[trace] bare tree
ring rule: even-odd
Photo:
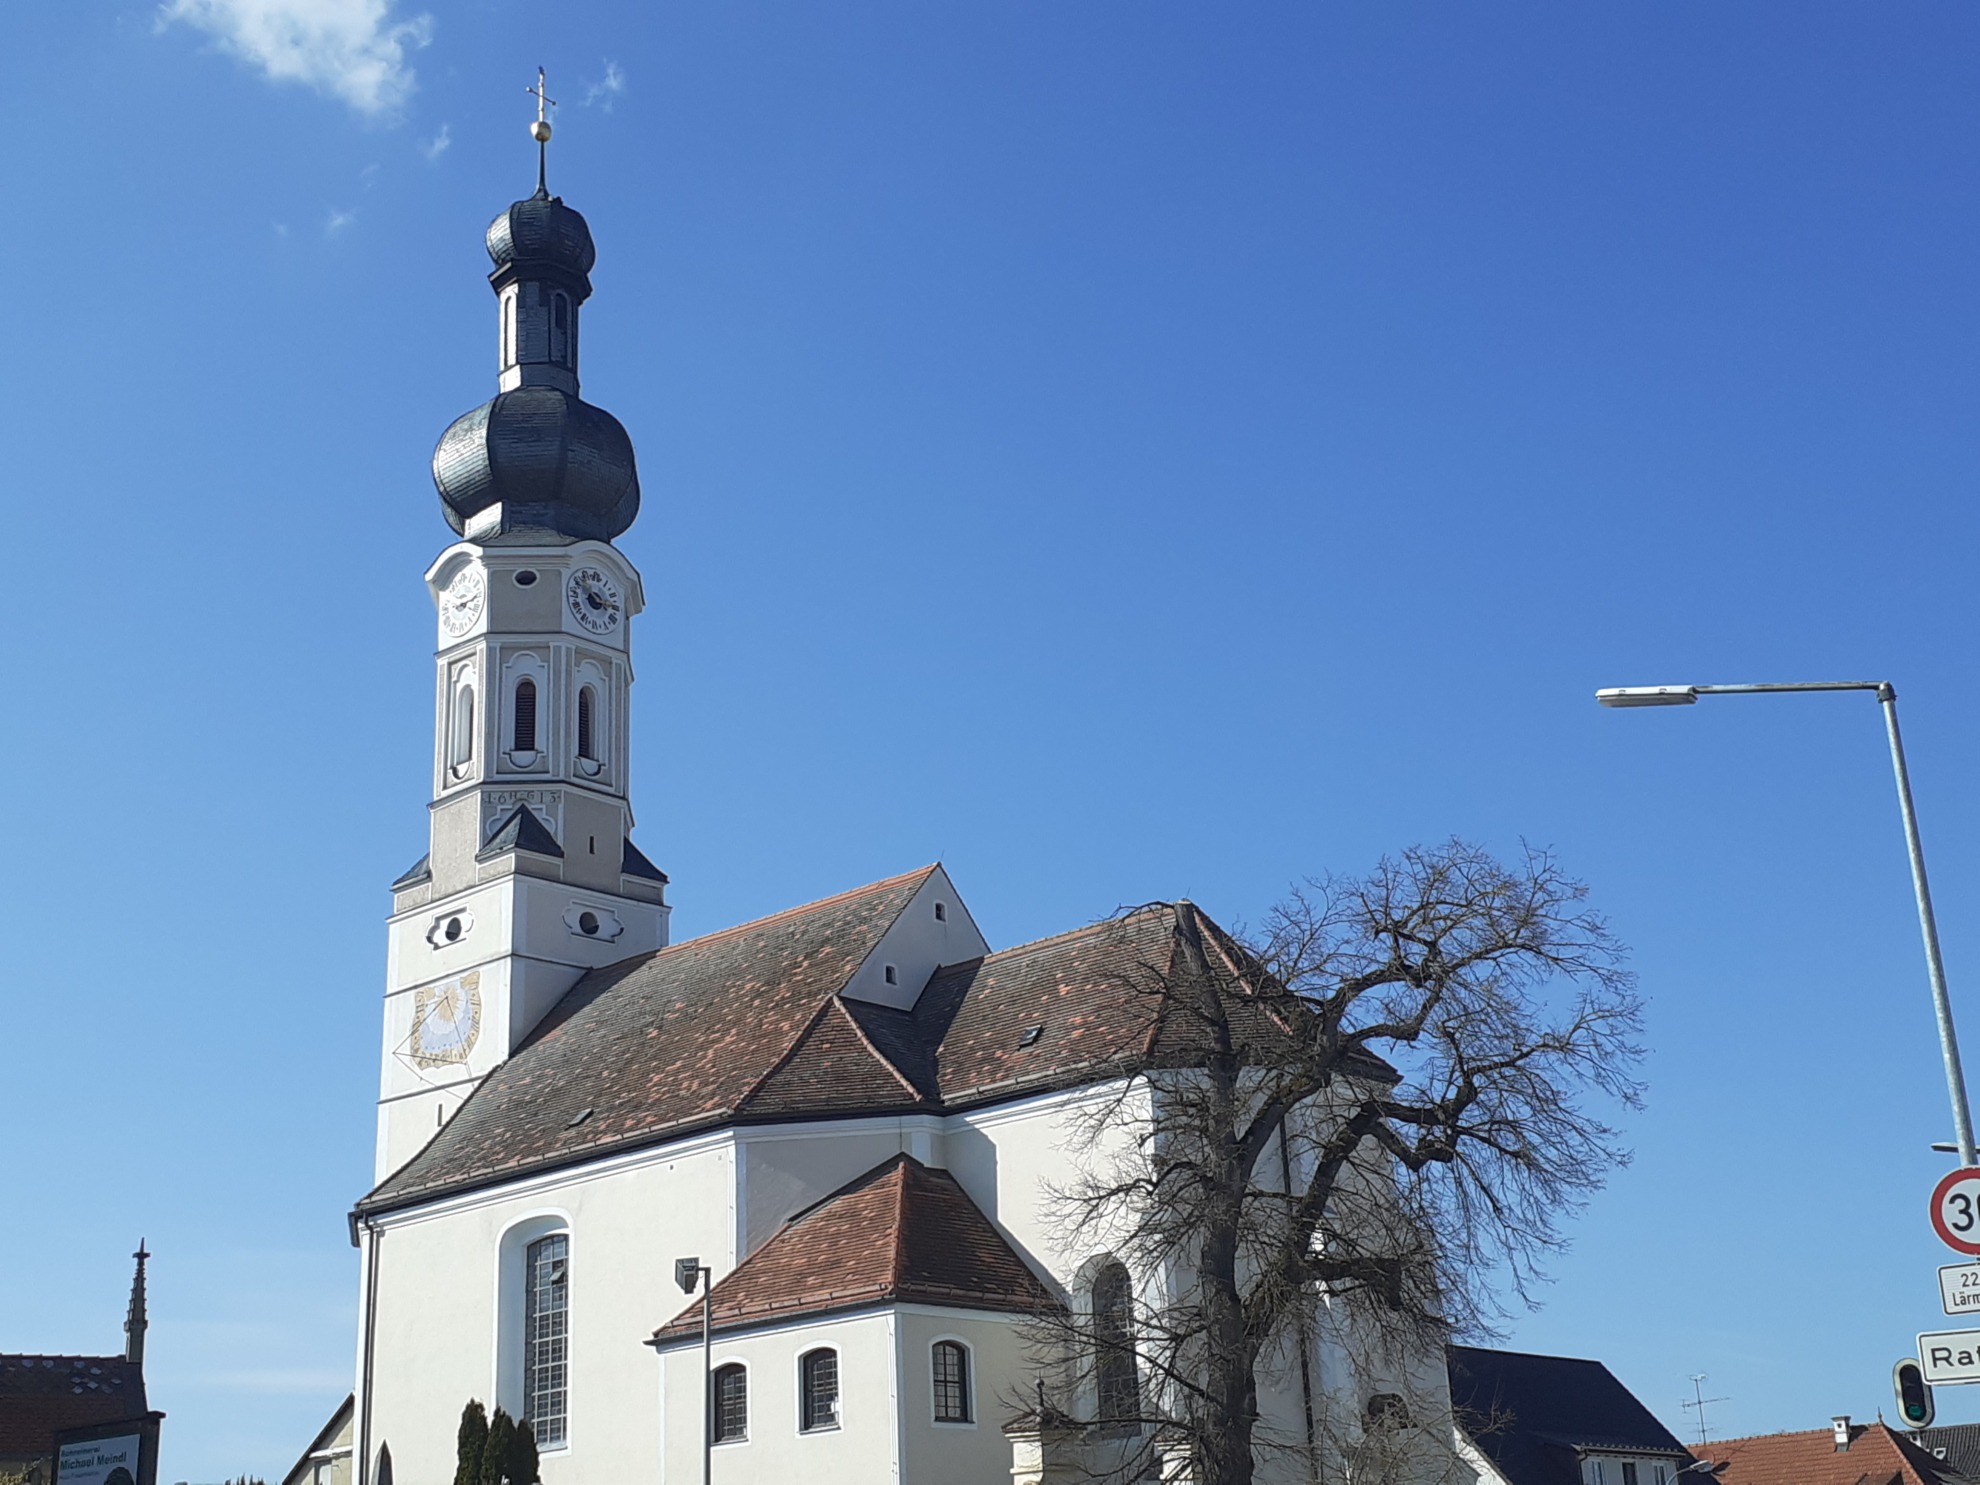
[[[1257,932],[1231,937],[1185,902],[1125,912],[1117,926],[1138,946],[1122,976],[1145,1001],[1151,1028],[1112,1096],[1089,1112],[1088,1148],[1113,1151],[1057,1201],[1065,1238],[1142,1276],[1130,1313],[1096,1275],[1084,1301],[1039,1323],[1054,1395],[1037,1397],[1039,1416],[1081,1425],[1086,1472],[1136,1480],[1156,1469],[1154,1454],[1187,1461],[1198,1485],[1247,1485],[1272,1450],[1294,1450],[1307,1479],[1349,1468],[1359,1478],[1394,1478],[1411,1415],[1406,1384],[1344,1420],[1323,1417],[1310,1358],[1316,1312],[1327,1309],[1370,1367],[1441,1367],[1452,1336],[1488,1334],[1509,1300],[1529,1303],[1545,1257],[1563,1243],[1562,1222],[1626,1155],[1592,1105],[1635,1104],[1640,1004],[1620,947],[1578,883],[1546,853],[1529,850],[1510,864],[1458,840],[1385,859],[1366,877],[1312,881],[1274,908]],[[1305,1420],[1291,1438],[1260,1425],[1260,1382],[1297,1371]]]

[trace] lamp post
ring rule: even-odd
[[[713,1409],[711,1361],[711,1269],[699,1263],[698,1255],[676,1259],[675,1280],[684,1294],[692,1294],[699,1282],[702,1294],[703,1403],[701,1423],[703,1450],[703,1485],[712,1485],[712,1419]]]
[[[1963,1168],[1979,1165],[1931,898],[1896,709],[1896,692],[1889,682],[1847,681],[1839,682],[1730,684],[1607,688],[1596,692],[1598,703],[1611,708],[1691,705],[1704,695],[1844,691],[1873,691],[1883,708],[1927,964],[1952,1110],[1959,1158]]]

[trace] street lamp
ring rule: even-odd
[[[712,1485],[712,1427],[713,1407],[711,1361],[711,1269],[699,1263],[698,1255],[676,1259],[674,1271],[675,1281],[684,1294],[692,1295],[698,1283],[702,1292],[702,1352],[704,1365],[702,1422],[703,1448],[703,1485]]]
[[[1979,1165],[1938,937],[1896,710],[1896,692],[1889,682],[1847,681],[1839,682],[1721,684],[1606,688],[1596,692],[1598,703],[1611,708],[1691,705],[1704,695],[1842,691],[1873,691],[1883,707],[1921,928],[1954,1121],[1957,1148],[1962,1168]]]

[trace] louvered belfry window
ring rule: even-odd
[[[715,1442],[737,1442],[748,1438],[748,1385],[746,1368],[739,1364],[729,1364],[715,1370],[713,1399],[714,1417],[713,1438]]]
[[[537,689],[534,680],[525,677],[517,683],[514,701],[514,750],[521,752],[531,752],[536,750],[537,718]]]
[[[532,1423],[539,1447],[561,1446],[566,1439],[568,1407],[568,1235],[558,1233],[531,1243],[525,1253],[524,1416]]]
[[[595,694],[591,686],[580,687],[578,698],[577,723],[577,756],[587,761],[596,761],[595,744]]]

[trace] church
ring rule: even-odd
[[[437,617],[430,850],[392,884],[373,1188],[349,1215],[361,1259],[356,1383],[345,1427],[355,1485],[440,1485],[454,1476],[457,1425],[470,1398],[532,1424],[545,1483],[828,1481],[963,1485],[1074,1481],[1127,1456],[1107,1418],[1138,1414],[1156,1380],[1116,1353],[1059,1406],[1044,1406],[1034,1320],[1054,1312],[1128,1339],[1150,1295],[1175,1279],[1069,1242],[1051,1200],[1097,1152],[1082,1110],[1114,1093],[1153,1032],[1131,971],[1222,935],[1194,905],[1178,901],[1012,948],[989,943],[944,865],[929,864],[758,920],[674,941],[668,877],[635,840],[629,714],[633,626],[649,598],[618,540],[642,501],[632,441],[617,418],[580,398],[581,325],[596,250],[584,217],[546,188],[538,124],[539,185],[486,230],[499,327],[498,392],[444,431],[432,462],[443,513],[456,538],[425,570]],[[1309,1345],[1275,1361],[1257,1400],[1262,1428],[1313,1451],[1327,1416],[1358,1418],[1396,1379],[1362,1374],[1322,1298]],[[1145,1478],[1187,1479],[1187,1462],[1150,1452]],[[1310,1479],[1279,1456],[1260,1479]],[[1442,1355],[1399,1364],[1442,1377]]]

